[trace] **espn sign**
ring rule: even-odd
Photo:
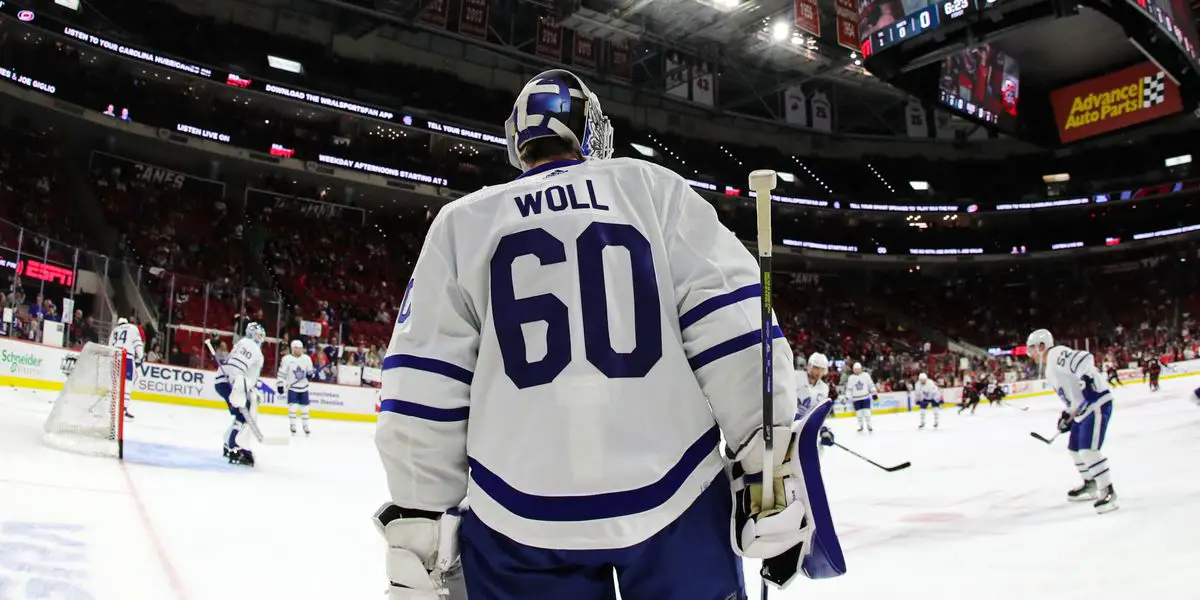
[[[1051,101],[1061,141],[1067,143],[1110,132],[1170,115],[1182,111],[1182,103],[1178,87],[1163,71],[1151,62],[1146,62],[1101,77],[1068,86],[1052,92]]]

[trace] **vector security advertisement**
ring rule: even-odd
[[[1071,85],[1052,92],[1051,100],[1061,142],[1068,143],[1142,123],[1180,112],[1182,105],[1179,89],[1164,72],[1150,61],[1100,77]]]

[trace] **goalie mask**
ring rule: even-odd
[[[505,124],[505,130],[509,161],[515,167],[524,171],[529,168],[520,158],[520,149],[533,140],[552,137],[557,137],[567,141],[587,160],[610,158],[613,150],[612,129],[609,119],[602,112],[599,100],[577,76],[565,70],[550,70],[537,75],[526,84],[515,101],[513,110]]]

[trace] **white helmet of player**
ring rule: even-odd
[[[543,138],[559,138],[568,142],[586,160],[610,158],[613,150],[612,127],[608,118],[603,115],[598,98],[576,75],[565,70],[556,69],[543,72],[534,77],[523,87],[505,124],[505,131],[510,164],[524,171],[530,168],[520,157],[522,148],[531,141]]]
[[[296,339],[298,340],[294,340],[290,343],[290,347],[292,354],[298,356],[304,353],[305,347],[303,341]]]
[[[829,360],[823,353],[815,352],[808,357],[808,365],[813,368],[829,369]]]
[[[921,382],[925,382],[928,378],[927,374],[923,372],[919,374],[918,381]]]
[[[863,369],[863,367],[861,363],[860,362],[856,362],[852,364],[852,369],[854,373],[861,373]]]
[[[129,323],[128,319],[124,317],[120,317],[117,321],[117,325],[119,326],[121,325],[125,325]]]
[[[1037,362],[1041,362],[1044,353],[1054,346],[1054,342],[1052,334],[1047,329],[1038,329],[1029,334],[1026,343],[1027,354]]]
[[[245,332],[245,337],[249,338],[257,344],[261,345],[266,340],[266,332],[262,325],[256,322],[252,322],[247,325]]]

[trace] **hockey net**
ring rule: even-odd
[[[123,349],[88,343],[81,351],[44,425],[44,440],[50,446],[67,451],[100,456],[123,457],[123,415],[125,410],[126,354]]]

